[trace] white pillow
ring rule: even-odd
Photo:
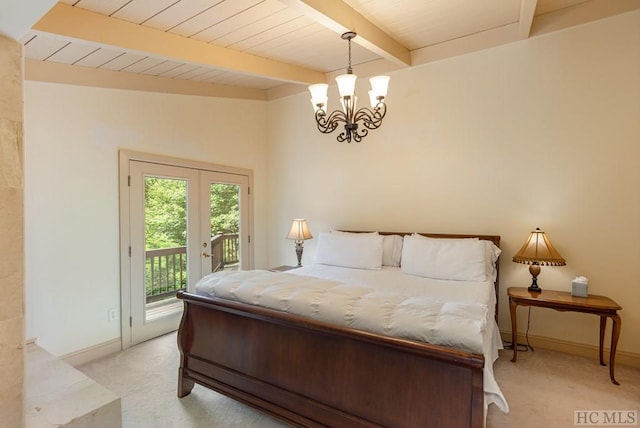
[[[314,263],[321,264],[354,268],[360,269],[381,270],[383,241],[382,235],[365,233],[320,233],[318,239],[314,261]]]
[[[407,274],[445,280],[476,281],[485,281],[487,276],[486,263],[486,244],[476,239],[426,239],[414,235],[405,237],[403,245],[401,270]]]
[[[382,266],[388,266],[399,267],[400,265],[402,253],[403,237],[400,235],[383,235],[383,243]]]
[[[400,235],[383,235],[383,243],[382,266],[388,266],[399,267],[401,261],[403,237]],[[331,230],[331,233],[346,235],[378,235],[378,232],[347,232],[335,230]]]
[[[501,253],[501,249],[492,242],[487,240],[482,241],[486,246],[486,260],[487,266],[486,271],[494,283],[497,279],[497,265],[496,263]]]
[[[498,258],[502,252],[500,248],[495,245],[492,241],[486,240],[480,240],[486,245],[486,271],[493,282],[497,281],[497,267],[496,263]],[[474,240],[478,241],[480,239],[477,237],[471,237],[467,238],[445,238],[454,241],[461,241]],[[446,239],[444,238],[433,238],[415,233],[412,235],[424,239]]]

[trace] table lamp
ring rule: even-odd
[[[290,230],[286,239],[295,240],[295,245],[298,263],[297,267],[301,267],[301,261],[303,250],[303,241],[313,238],[308,228],[307,223],[305,219],[294,219]]]
[[[513,262],[525,264],[529,264],[529,271],[532,276],[532,282],[528,289],[531,292],[541,292],[542,290],[537,283],[537,277],[541,271],[540,265],[555,266],[565,266],[566,262],[552,245],[545,233],[538,228],[531,232],[527,240],[518,252],[513,258]]]

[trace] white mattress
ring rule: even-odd
[[[196,284],[196,291],[200,294],[215,296],[284,311],[325,321],[393,336],[418,340],[483,354],[485,358],[484,376],[485,410],[493,402],[503,411],[508,412],[508,405],[496,382],[493,372],[493,364],[502,345],[494,318],[496,297],[493,282],[477,282],[436,280],[404,274],[399,268],[385,267],[379,271],[346,268],[317,264],[281,273],[273,273],[262,271],[233,272],[226,271],[208,275]],[[291,280],[300,275],[299,280]]]

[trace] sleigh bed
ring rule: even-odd
[[[284,273],[253,271],[217,273],[203,279],[194,293],[184,292],[177,296],[184,301],[184,311],[178,334],[180,361],[178,377],[178,398],[188,395],[196,383],[266,412],[294,426],[369,427],[483,427],[487,405],[493,402],[506,412],[507,405],[493,377],[492,364],[497,355],[497,326],[495,322],[497,279],[497,253],[488,257],[486,271],[491,296],[478,305],[473,302],[451,305],[439,294],[434,298],[409,295],[406,289],[394,292],[367,289],[368,281],[379,274],[388,278],[405,277],[417,285],[423,280],[421,266],[410,266],[421,260],[408,254],[409,241],[428,246],[474,240],[499,246],[498,236],[420,234],[437,239],[436,243],[420,241],[406,234],[384,233],[384,259],[389,251],[399,252],[387,245],[389,236],[405,236],[401,255],[406,262],[403,267],[382,265],[378,270],[337,266],[345,257],[336,258],[332,249],[349,250],[348,241],[336,235],[319,237],[314,266]],[[480,335],[483,343],[458,346],[443,333],[433,333],[436,344],[414,339],[412,316],[427,323],[442,319],[443,327],[465,332],[471,342]],[[395,298],[403,307],[418,300],[428,300],[436,306],[434,316],[423,315],[417,307],[408,315],[396,308],[386,315],[387,322],[377,326],[366,317],[378,307],[387,307]],[[468,309],[486,308],[478,335],[472,331],[479,322],[465,320],[456,328],[456,313],[446,314],[443,308],[450,307]],[[436,293],[456,287],[454,294],[464,300],[476,282],[435,280]],[[350,286],[341,282],[345,273],[365,297],[365,303],[354,304]],[[307,293],[314,303],[289,303],[290,295]],[[329,281],[334,288],[321,292],[315,288],[318,281]],[[339,309],[343,304],[355,313],[341,319]],[[348,305],[332,299],[339,293],[346,293]],[[324,306],[315,305],[319,300],[328,300]],[[416,328],[415,334],[428,334]],[[318,312],[335,314],[323,317]]]

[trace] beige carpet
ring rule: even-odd
[[[510,412],[506,415],[492,405],[488,411],[487,427],[573,427],[575,410],[637,410],[640,414],[640,369],[616,365],[616,378],[622,385],[616,386],[609,381],[608,367],[601,367],[597,361],[536,348],[535,352],[519,352],[517,363],[510,363],[511,351],[501,351],[501,356],[494,366],[497,379],[510,406]],[[185,427],[285,427],[282,423],[258,411],[197,385],[189,396],[182,399],[176,397],[178,355],[175,332],[144,343],[112,356],[78,367],[83,372],[120,396],[122,400],[123,426],[140,428]]]
[[[621,385],[617,386],[610,382],[609,367],[599,366],[600,361],[537,348],[534,352],[518,352],[518,362],[511,363],[512,351],[508,350],[501,351],[500,356],[493,367],[499,384],[510,406],[510,412],[506,415],[494,407],[489,409],[487,427],[574,427],[574,412],[582,410],[636,410],[640,415],[640,369],[617,364],[615,369],[616,379]]]

